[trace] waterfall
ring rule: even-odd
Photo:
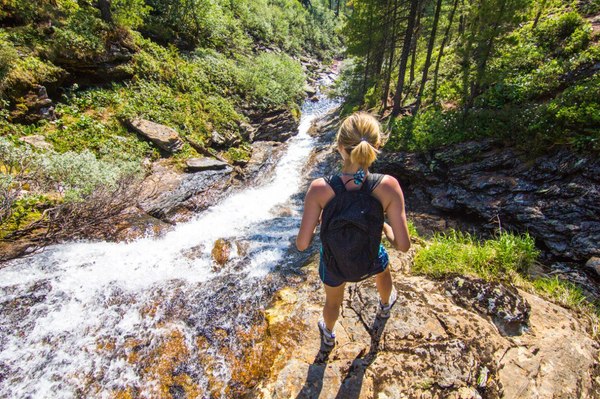
[[[48,247],[42,253],[9,262],[0,271],[0,397],[27,398],[115,397],[120,396],[163,397],[166,385],[170,396],[199,394],[207,396],[211,378],[220,380],[226,386],[232,371],[219,345],[210,346],[220,330],[232,334],[250,323],[258,308],[265,306],[273,290],[268,280],[288,252],[299,225],[302,204],[295,198],[304,182],[302,172],[316,141],[307,134],[312,121],[338,105],[335,100],[325,99],[317,103],[305,102],[298,134],[291,139],[272,176],[256,183],[253,187],[238,191],[159,238],[143,238],[130,243],[94,242],[72,242]],[[217,238],[232,241],[232,260],[222,269],[214,267],[211,251]],[[234,342],[235,338],[223,338],[220,342]],[[199,337],[210,343],[201,347]],[[177,362],[177,370],[172,369],[169,362]],[[283,205],[287,210],[282,217],[280,210]],[[205,367],[210,362],[210,373]]]

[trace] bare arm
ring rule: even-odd
[[[307,249],[311,242],[315,231],[320,219],[321,213],[329,193],[327,191],[327,183],[322,179],[317,179],[311,183],[305,198],[303,215],[298,235],[296,238],[296,245],[299,251],[303,251]]]
[[[410,240],[405,210],[403,193],[397,180],[390,176],[386,176],[382,182],[381,187],[381,194],[380,194],[389,223],[384,224],[383,232],[395,248],[406,253],[410,247]]]

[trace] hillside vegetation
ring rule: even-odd
[[[105,192],[109,195],[126,180],[130,186],[146,171],[144,165],[163,156],[157,148],[128,130],[124,121],[136,116],[172,127],[186,140],[183,149],[171,157],[175,164],[197,154],[187,139],[205,148],[206,152],[216,154],[211,137],[215,131],[229,142],[222,155],[232,161],[249,156],[246,129],[249,115],[279,109],[290,109],[298,116],[298,104],[304,98],[305,75],[299,59],[308,57],[328,61],[336,54],[340,45],[334,13],[316,1],[307,6],[296,0],[99,0],[3,0],[0,4],[0,191],[0,238],[14,238],[15,231],[48,222],[48,210],[62,204],[87,201],[92,193]],[[40,143],[32,148],[20,138],[33,136]]]

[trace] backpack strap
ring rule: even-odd
[[[331,186],[334,191],[336,195],[338,195],[343,192],[346,191],[344,184],[339,175],[332,175],[324,178],[327,183]]]
[[[382,180],[385,176],[384,174],[370,173],[366,176],[366,178],[362,185],[361,190],[366,191],[370,193],[380,184]]]

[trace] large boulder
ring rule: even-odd
[[[182,174],[164,160],[153,164],[152,171],[143,184],[143,189],[139,203],[141,209],[151,215],[166,222],[173,223],[186,220],[196,212],[214,204],[220,198],[224,196],[231,185],[231,175],[233,170],[230,166],[219,170],[207,170],[199,172]]]
[[[149,140],[162,150],[168,153],[174,153],[182,149],[183,143],[178,133],[173,129],[167,126],[163,125],[147,120],[140,118],[126,120],[126,124],[137,133]]]
[[[577,154],[568,148],[560,148],[534,158],[524,150],[506,146],[493,140],[481,140],[453,145],[423,154],[403,152],[382,154],[374,166],[374,171],[390,174],[398,178],[407,196],[407,209],[416,210],[425,204],[438,210],[467,216],[489,229],[499,228],[520,231],[527,231],[553,256],[582,263],[591,257],[600,255],[600,158],[584,154]]]
[[[121,37],[110,38],[102,51],[85,53],[85,51],[80,53],[58,48],[52,56],[52,59],[55,64],[65,69],[69,74],[69,82],[77,83],[79,85],[93,85],[129,79],[133,76],[133,71],[129,64],[137,50],[131,40],[127,36]]]
[[[297,120],[289,109],[281,109],[263,113],[259,113],[251,116],[252,124],[256,130],[247,138],[252,142],[255,141],[274,141],[283,142],[287,140],[298,133],[299,121]]]

